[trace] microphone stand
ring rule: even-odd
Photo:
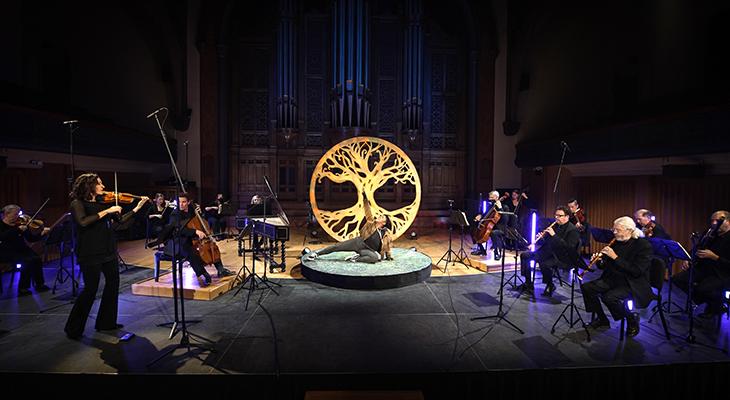
[[[555,205],[559,204],[559,197],[558,186],[565,157],[568,147],[566,143],[561,141],[562,153],[560,163],[555,182],[553,191],[554,195],[554,203]]]
[[[186,355],[190,355],[192,346],[204,350],[213,350],[200,344],[191,343],[190,338],[191,336],[209,343],[213,343],[208,339],[192,333],[187,330],[187,321],[185,320],[184,299],[184,293],[182,263],[179,257],[180,241],[179,226],[175,226],[172,235],[172,241],[173,246],[172,259],[173,296],[174,306],[174,317],[169,338],[172,339],[178,331],[178,326],[181,334],[180,342],[162,350],[160,354],[153,360],[147,364],[148,367],[156,363],[180,348],[187,348]],[[158,114],[161,109],[155,112],[148,117],[154,116],[171,163],[173,173],[179,185],[176,189],[176,198],[178,206],[177,211],[179,216],[181,212],[180,206],[180,194],[186,191],[185,187],[171,151],[163,126],[169,112],[168,108],[164,108],[167,112],[162,124],[159,119]],[[178,319],[178,301],[179,305],[180,316]],[[180,224],[180,220],[176,222]]]

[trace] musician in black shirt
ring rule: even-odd
[[[494,226],[489,236],[492,242],[492,248],[494,252],[494,260],[501,260],[502,252],[504,245],[504,231],[505,231],[509,221],[509,216],[501,216]],[[478,229],[480,221],[485,218],[491,218],[490,212],[491,212],[493,208],[495,213],[509,211],[509,208],[501,202],[507,197],[500,198],[498,191],[491,191],[488,196],[489,203],[486,212],[482,214],[478,214],[475,219],[474,229]],[[486,255],[485,243],[477,243],[477,249],[470,254],[474,255]]]
[[[75,252],[84,282],[84,287],[77,299],[69,315],[65,328],[66,335],[73,340],[81,337],[98,289],[101,274],[105,275],[105,284],[95,326],[96,330],[112,330],[123,327],[117,323],[119,282],[119,272],[117,246],[114,230],[130,220],[150,198],[142,197],[133,210],[121,216],[121,206],[111,206],[97,202],[97,197],[103,195],[105,187],[96,173],[86,173],[75,179],[71,194],[71,214],[75,227],[76,243]]]
[[[634,214],[634,218],[638,226],[642,231],[647,239],[652,238],[670,240],[671,238],[662,225],[656,222],[654,214],[650,211],[646,209],[639,209]]]
[[[556,288],[552,281],[553,273],[553,268],[564,266],[575,267],[578,257],[577,251],[580,240],[578,229],[569,221],[570,211],[566,206],[558,206],[555,210],[555,224],[547,228],[542,235],[544,242],[537,251],[528,251],[521,253],[521,274],[525,277],[525,282],[519,289],[530,294],[535,290],[531,278],[530,261],[535,261],[539,265],[546,288],[542,294],[551,297]]]
[[[197,236],[200,240],[206,237],[206,232],[190,228],[186,224],[193,218],[197,218],[196,211],[200,215],[201,211],[199,205],[194,205],[196,210],[189,210],[192,204],[190,195],[186,193],[182,193],[178,195],[179,201],[178,209],[171,213],[169,224],[161,235],[168,238],[164,248],[165,254],[187,259],[199,280],[202,287],[208,286],[212,280],[210,274],[206,271],[204,262],[197,251],[193,248],[192,243],[193,238]],[[232,272],[224,267],[221,261],[214,263],[219,278],[232,275]]]
[[[653,253],[651,244],[643,238],[643,234],[636,226],[631,217],[625,216],[614,220],[613,231],[616,241],[610,246],[606,246],[600,251],[602,255],[598,265],[604,271],[599,278],[582,285],[582,291],[587,312],[595,313],[596,317],[590,325],[591,328],[610,327],[610,323],[600,303],[599,298],[605,304],[616,322],[627,317],[627,335],[631,337],[639,334],[639,314],[635,312],[628,313],[625,302],[630,297],[637,308],[646,308],[651,301],[653,296],[649,279],[650,266]]]
[[[173,206],[169,201],[167,201],[162,193],[156,193],[154,199],[154,204],[148,208],[148,219],[149,229],[148,233],[149,237],[157,238],[162,229],[169,223],[169,219]]]
[[[19,219],[21,210],[18,205],[10,204],[2,208],[3,215],[0,224],[0,262],[10,263],[14,269],[16,264],[21,264],[20,276],[18,287],[18,297],[30,294],[31,279],[37,292],[43,292],[49,290],[44,281],[41,258],[25,242],[36,242],[49,232],[50,228],[45,228],[38,234],[32,234],[27,225],[21,223]]]
[[[719,224],[716,235],[710,239],[705,249],[701,249],[696,252],[697,261],[693,274],[693,286],[692,293],[693,301],[697,304],[707,304],[701,317],[710,317],[723,313],[722,303],[724,291],[730,290],[730,212],[723,210],[712,213],[711,220],[712,224]],[[685,270],[673,276],[673,282],[687,294],[689,286],[689,271]]]

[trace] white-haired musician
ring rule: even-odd
[[[614,241],[600,251],[601,257],[598,265],[603,271],[602,275],[597,279],[582,285],[582,289],[586,311],[595,313],[596,317],[590,325],[592,328],[611,327],[600,303],[601,300],[609,310],[614,320],[618,321],[627,316],[628,325],[627,335],[631,337],[639,334],[639,314],[634,312],[626,312],[625,300],[631,298],[637,308],[645,308],[653,298],[649,278],[649,272],[652,256],[652,248],[649,242],[643,238],[643,234],[631,217],[623,216],[615,220],[613,225]]]

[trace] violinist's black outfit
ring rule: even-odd
[[[500,260],[504,246],[504,231],[510,218],[505,218],[508,216],[501,216],[500,218],[493,228],[489,236],[492,242],[492,249],[494,250],[495,260]],[[496,213],[497,212],[509,211],[503,204],[500,208],[492,203],[488,206],[487,213],[481,214],[483,218],[479,221],[475,221],[474,225],[474,229],[477,229],[479,223],[487,217],[490,211],[494,208]],[[471,255],[486,255],[485,243],[477,243],[477,250],[473,251]]]
[[[664,228],[663,226],[655,222],[653,222],[654,227],[652,228],[650,237],[649,235],[645,236],[648,238],[654,238],[667,240],[671,240],[671,237]],[[639,228],[646,233],[647,227],[639,225]]]
[[[14,269],[15,264],[21,264],[20,277],[18,285],[18,291],[19,295],[29,294],[29,289],[32,281],[37,291],[47,291],[49,288],[45,285],[44,280],[41,258],[25,242],[35,242],[40,240],[41,236],[32,234],[30,230],[22,231],[16,226],[10,226],[0,219],[0,262],[10,263]]]
[[[206,212],[207,217],[207,221],[212,230],[214,234],[220,234],[225,226],[225,222],[224,218],[225,216],[224,211],[227,206],[229,202],[221,199],[216,199],[211,206],[217,207],[215,208],[217,209]]]
[[[649,277],[651,261],[653,253],[652,246],[645,238],[632,239],[622,242],[617,240],[611,247],[618,257],[614,260],[604,255],[599,262],[598,266],[603,269],[603,274],[597,279],[581,285],[586,311],[598,315],[593,326],[608,325],[608,320],[601,306],[599,299],[607,306],[614,320],[618,321],[626,317],[629,325],[629,335],[632,336],[638,333],[638,314],[629,315],[624,304],[625,300],[629,298],[633,300],[636,307],[641,308],[647,307],[653,298]]]
[[[590,225],[588,221],[588,217],[587,212],[581,207],[580,211],[583,217],[583,220],[581,223],[576,215],[576,213],[569,213],[569,222],[576,226],[579,232],[580,246],[585,247],[590,246]],[[579,221],[581,224],[581,228],[577,227]]]
[[[186,226],[189,220],[196,217],[195,212],[188,212],[177,209],[171,213],[169,223],[167,229],[170,233],[170,237],[167,241],[164,248],[164,253],[169,256],[175,255],[176,257],[188,260],[197,277],[204,277],[206,284],[210,284],[211,280],[211,276],[205,269],[205,265],[198,252],[192,247],[192,240],[197,237],[195,229],[192,229]],[[230,273],[219,260],[215,265],[219,276],[224,276]],[[175,234],[179,235],[179,240],[176,240]],[[177,250],[177,254],[173,253]],[[178,232],[172,233],[176,230]]]
[[[723,295],[725,290],[730,290],[730,231],[718,235],[710,239],[706,249],[710,250],[719,256],[719,260],[713,260],[705,258],[698,258],[693,274],[693,286],[692,291],[693,301],[697,304],[707,303],[706,314],[720,314],[722,311],[722,303]],[[673,283],[686,293],[688,292],[689,282],[689,271],[683,271],[673,276]]]
[[[542,246],[535,251],[527,251],[520,254],[521,262],[521,273],[525,280],[525,289],[532,290],[532,286],[530,268],[530,261],[534,261],[538,264],[543,276],[543,282],[548,285],[544,294],[551,295],[555,288],[552,281],[553,275],[553,268],[562,266],[575,267],[576,260],[578,259],[577,250],[580,241],[578,229],[569,221],[562,225],[556,224],[552,227],[556,234],[553,237],[545,233]]]
[[[156,204],[154,204],[148,208],[148,212],[147,216],[148,220],[148,236],[151,237],[157,238],[166,225],[168,225],[172,207],[164,207],[161,211]],[[149,218],[153,215],[159,215],[160,217]]]
[[[83,278],[84,286],[75,303],[69,315],[65,328],[66,335],[71,338],[78,338],[82,335],[98,289],[101,273],[105,279],[105,284],[95,324],[96,330],[111,330],[117,328],[119,277],[117,242],[114,231],[133,219],[134,211],[130,211],[121,216],[115,213],[99,218],[99,212],[108,208],[109,204],[86,201],[76,199],[71,202],[71,213],[75,227],[76,240],[75,245],[75,253]]]

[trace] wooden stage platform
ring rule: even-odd
[[[120,255],[127,264],[150,269],[149,278],[132,285],[132,293],[136,295],[172,297],[171,262],[162,260],[160,266],[161,274],[159,282],[155,282],[153,277],[155,249],[144,249],[144,240],[119,242]],[[201,287],[190,267],[183,267],[184,276],[185,299],[212,300],[234,288],[241,281],[234,276],[218,279],[213,266],[206,267],[213,278],[212,284],[207,287]],[[434,265],[448,249],[448,231],[434,229],[421,232],[415,241],[402,236],[394,243],[394,247],[408,248],[415,247],[418,251],[430,256]],[[501,272],[501,261],[492,260],[490,250],[490,257],[468,255],[473,268],[469,268],[459,263],[450,263],[444,273],[445,262],[432,266],[431,277],[437,278],[449,275],[454,276]],[[291,239],[287,244],[286,271],[282,272],[267,273],[270,279],[305,279],[301,273],[299,257],[304,246],[304,230],[294,227],[291,232]],[[234,239],[227,239],[219,242],[223,264],[234,273],[238,273],[243,264],[243,258],[238,255],[238,242]],[[315,250],[334,244],[332,240],[313,244],[309,239],[305,247]],[[513,253],[508,252],[505,262],[505,269],[510,272],[514,269],[515,261]],[[263,275],[263,262],[256,261],[256,273]],[[452,245],[453,250],[458,252],[459,238],[455,236]],[[246,265],[250,268],[252,262],[251,255],[246,254]],[[469,254],[471,250],[471,243],[467,240],[469,247],[464,249]]]

